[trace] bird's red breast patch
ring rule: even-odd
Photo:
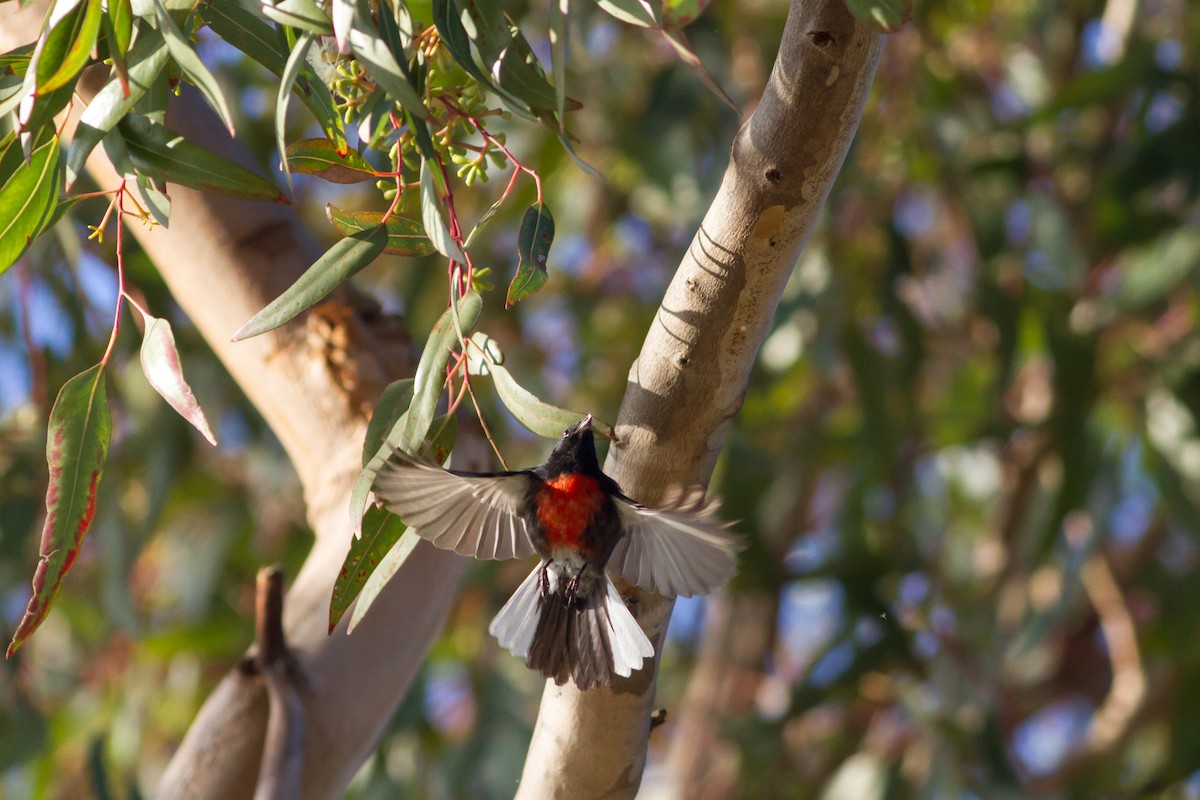
[[[546,481],[537,494],[537,516],[551,548],[566,546],[579,546],[589,523],[601,506],[604,494],[595,478],[576,473],[566,473]]]

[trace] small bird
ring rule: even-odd
[[[629,677],[655,650],[624,602],[605,568],[643,589],[667,596],[704,594],[725,583],[736,571],[740,541],[716,516],[718,501],[705,501],[702,488],[681,494],[662,508],[651,509],[628,498],[598,464],[590,415],[566,430],[544,464],[521,471],[484,473],[444,470],[398,451],[380,471],[374,483],[375,496],[421,537],[439,547],[482,559],[524,558],[536,553],[542,560],[495,617],[489,628],[501,645],[560,686],[571,678],[581,690],[611,684],[614,676]]]

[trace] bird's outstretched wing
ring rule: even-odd
[[[534,476],[527,472],[489,473],[470,473],[444,470],[397,451],[376,477],[373,488],[376,496],[412,530],[438,547],[481,559],[519,559],[533,555],[534,549],[528,529],[519,512]]]
[[[741,538],[730,532],[716,514],[720,502],[715,499],[705,501],[703,487],[694,487],[667,500],[662,508],[652,509],[622,496],[617,503],[625,534],[616,546],[608,563],[608,568],[631,583],[666,596],[690,596],[707,593],[728,581],[738,571],[736,554],[743,546]]]

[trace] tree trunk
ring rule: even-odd
[[[771,77],[758,107],[736,137],[723,183],[674,277],[630,375],[606,469],[635,499],[653,504],[671,484],[707,483],[730,421],[741,406],[752,365],[797,258],[814,225],[858,125],[883,45],[879,29],[856,21],[841,0],[793,0]],[[614,798],[634,797],[644,768],[658,657],[654,663],[613,687],[581,692],[571,685],[547,683],[517,797],[522,800]],[[658,650],[671,612],[672,601],[623,584],[622,591]]]

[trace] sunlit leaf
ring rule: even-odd
[[[7,651],[9,658],[44,620],[61,589],[62,582],[74,563],[94,516],[96,493],[106,459],[110,433],[110,423],[102,365],[97,365],[70,379],[62,388],[51,411],[47,435],[47,458],[49,474],[46,502],[47,513],[42,535],[39,560],[33,580],[33,593]]]
[[[555,231],[553,218],[548,208],[542,203],[532,205],[525,213],[520,228],[518,242],[518,251],[519,261],[516,273],[508,289],[505,307],[509,307],[540,290],[547,280],[547,263],[548,253],[553,241]]]
[[[370,264],[382,253],[387,241],[386,228],[380,226],[371,230],[361,232],[345,238],[334,245],[324,254],[291,286],[275,300],[245,323],[232,337],[232,341],[240,341],[272,330],[286,323],[325,297],[343,282]]]
[[[217,443],[202,409],[184,378],[181,364],[172,329],[168,321],[148,314],[139,310],[145,324],[140,355],[140,360],[143,371],[149,383],[177,413],[192,425],[213,445]]]
[[[333,183],[350,184],[365,181],[375,177],[377,171],[356,151],[350,150],[343,154],[339,154],[334,143],[324,138],[299,140],[286,147],[285,158],[291,170],[296,173],[316,176]]]
[[[204,191],[214,192],[241,198],[285,202],[286,198],[279,189],[266,180],[235,163],[186,139],[181,135],[140,115],[130,115],[119,124],[118,128],[126,143],[129,158],[139,173],[152,176],[159,182],[169,182]]]
[[[329,17],[314,0],[282,0],[278,3],[263,3],[262,10],[264,15],[276,22],[317,35],[328,35],[334,32]]]
[[[564,429],[579,422],[585,415],[581,413],[558,407],[543,401],[527,390],[519,385],[509,371],[503,366],[492,364],[490,370],[499,398],[518,421],[532,432],[547,438],[558,439]],[[594,418],[593,426],[610,438],[613,434],[612,426]]]
[[[133,26],[133,14],[130,0],[110,0],[107,4],[107,15],[110,23],[113,36],[109,42],[110,51],[123,60],[127,53],[132,40]]]
[[[428,160],[422,159],[420,185],[420,202],[424,227],[435,249],[440,253],[453,261],[464,264],[466,259],[458,245],[454,240],[441,215],[437,189],[432,169]]]
[[[561,408],[543,401],[520,385],[503,364],[503,354],[496,342],[482,333],[476,333],[470,338],[473,344],[469,366],[470,372],[475,375],[491,375],[500,400],[519,422],[537,435],[549,438],[558,438],[564,429],[580,421],[585,415],[576,411]],[[612,426],[595,418],[594,423],[595,428],[611,438],[613,434]]]
[[[16,169],[0,189],[0,273],[6,271],[25,250],[34,237],[42,230],[57,201],[60,181],[59,164],[60,143],[56,136],[34,149],[28,162],[17,158]],[[5,152],[14,151],[19,155],[20,150],[14,139],[8,139],[9,145]]]
[[[596,0],[598,6],[615,18],[625,23],[648,28],[658,28],[661,22],[658,10],[658,4],[642,0]]]
[[[66,183],[68,189],[72,186],[83,168],[89,154],[104,137],[135,105],[159,76],[168,59],[169,53],[160,33],[153,28],[142,31],[129,56],[128,93],[116,75],[106,83],[83,112],[68,152],[66,167]]]
[[[183,73],[199,90],[212,109],[216,112],[231,135],[235,134],[232,116],[226,100],[215,78],[199,57],[188,40],[183,35],[160,0],[154,0],[154,4],[158,26],[171,56]]]
[[[882,30],[886,32],[893,32],[897,30],[912,17],[912,0],[846,0],[846,4],[851,13],[861,21],[876,24]]]
[[[555,110],[559,123],[560,134],[565,130],[567,45],[569,0],[551,0],[551,17],[549,34],[551,47],[551,67],[555,91]]]
[[[276,145],[279,152],[285,154],[281,161],[281,167],[290,190],[292,187],[291,170],[289,160],[286,156],[286,136],[287,108],[296,81],[303,67],[310,48],[313,42],[313,34],[305,34],[299,37],[287,61],[276,96],[274,114],[274,126]]]
[[[48,93],[71,82],[85,66],[96,43],[103,14],[101,0],[87,0],[62,19],[45,35],[46,47],[35,54],[38,93]]]
[[[395,215],[390,216],[384,223],[382,212],[357,211],[355,212],[345,211],[330,204],[326,206],[326,215],[330,222],[345,235],[377,226],[382,223],[387,227],[388,239],[384,252],[388,254],[413,257],[419,257],[429,255],[436,251],[420,223],[408,218]]]
[[[355,5],[353,0],[331,0],[331,20],[333,32],[340,52],[349,52],[348,36],[355,15]]]

